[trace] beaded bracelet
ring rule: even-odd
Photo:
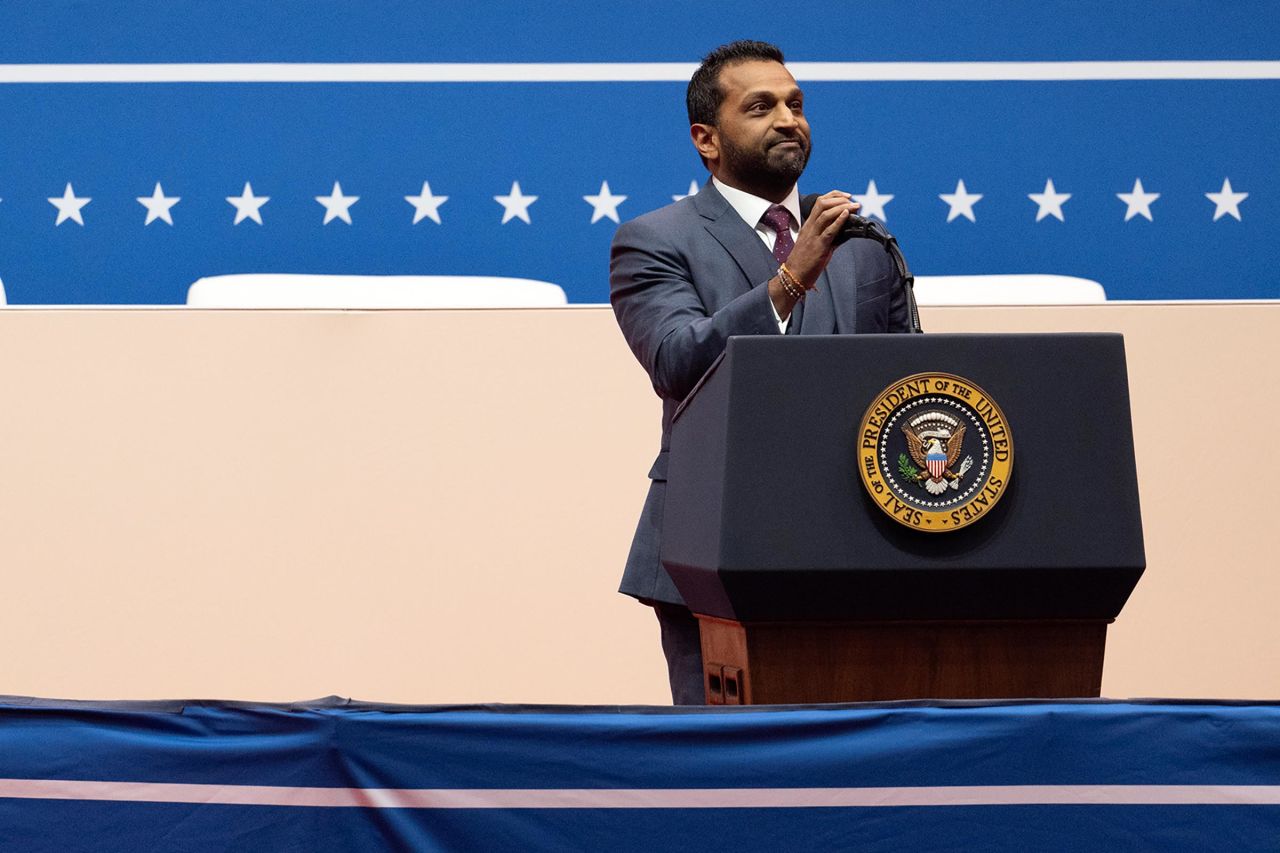
[[[790,297],[797,300],[802,300],[805,295],[805,290],[784,263],[778,268],[778,276],[783,288],[784,292]]]

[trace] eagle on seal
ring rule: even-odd
[[[958,489],[960,479],[972,463],[972,458],[966,458],[958,473],[952,470],[961,453],[966,426],[941,412],[930,412],[914,418],[902,427],[911,457],[921,469],[915,477],[931,495],[940,495],[949,488]]]

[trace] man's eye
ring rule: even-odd
[[[753,112],[763,112],[768,110],[768,106],[761,102],[759,102],[752,105],[749,109]]]
[[[790,102],[790,108],[796,111],[802,111],[803,107],[803,103],[799,100]]]

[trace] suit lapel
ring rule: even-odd
[[[807,335],[823,335],[835,333],[836,327],[835,314],[833,306],[831,281],[825,269],[818,279],[816,291],[809,291],[803,302],[803,310],[799,333]]]
[[[805,334],[804,317],[807,312],[806,310],[805,299],[797,302],[793,309],[789,323],[785,332],[788,335],[794,335]]]
[[[771,254],[755,230],[744,222],[709,180],[695,198],[695,205],[705,220],[704,224],[707,230],[731,256],[741,271],[740,292],[745,292],[755,286],[772,278],[777,269]]]
[[[852,252],[836,250],[823,276],[827,281],[826,291],[830,295],[833,325],[836,334],[854,334],[856,326],[856,272]],[[840,282],[839,286],[832,286],[831,282]]]
[[[837,314],[831,275],[832,267],[837,261],[834,255],[831,264],[820,274],[815,291],[810,291],[805,298],[803,315],[799,333],[809,335],[824,335],[838,332]]]

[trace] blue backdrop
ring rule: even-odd
[[[200,276],[241,271],[507,275],[555,281],[575,303],[607,301],[607,250],[616,223],[586,200],[607,182],[622,221],[662,205],[706,177],[687,138],[682,81],[652,79],[630,82],[24,82],[30,67],[66,63],[578,63],[691,62],[719,42],[748,35],[777,41],[795,62],[1144,61],[1273,60],[1280,27],[1267,3],[1094,3],[880,4],[851,16],[848,4],[832,4],[779,23],[769,3],[735,3],[733,16],[694,4],[496,4],[461,7],[427,3],[24,4],[0,14],[0,276],[11,303],[179,303]],[[1273,165],[1280,141],[1280,74],[1272,63],[1236,79],[959,82],[950,80],[805,82],[815,151],[802,188],[893,195],[882,209],[918,274],[1060,273],[1097,279],[1114,299],[1279,297],[1280,174]],[[537,201],[507,223],[499,201],[516,183]],[[961,182],[975,195],[971,222],[941,199]],[[351,203],[348,223],[318,202],[337,182]],[[425,183],[446,202],[416,223],[413,203]],[[262,202],[256,222],[229,203],[248,183]],[[1066,198],[1057,217],[1031,199],[1050,182]],[[1140,211],[1119,198],[1139,182],[1157,197]],[[167,213],[153,215],[138,199],[155,195],[158,183]]]

